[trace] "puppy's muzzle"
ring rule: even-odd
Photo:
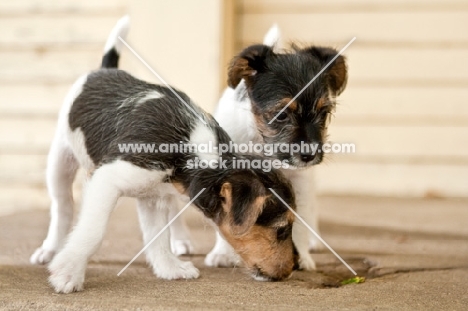
[[[252,276],[255,280],[260,281],[268,282],[269,281],[274,281],[272,282],[280,281],[284,280],[288,278],[292,275],[292,271],[284,271],[284,270],[276,275],[272,276],[267,274],[260,269],[256,264],[252,269]],[[294,269],[292,270],[296,270],[298,269]],[[299,267],[298,264],[297,267]]]

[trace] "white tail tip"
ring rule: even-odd
[[[112,30],[107,40],[105,45],[104,52],[105,53],[113,48],[115,48],[118,54],[119,52],[119,55],[121,51],[123,46],[122,42],[118,39],[119,36],[123,38],[124,39],[128,33],[130,21],[130,16],[126,15],[121,18],[118,21]]]

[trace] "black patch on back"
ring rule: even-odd
[[[156,153],[152,152],[144,153],[121,152],[118,145],[127,143],[138,144],[178,144],[189,140],[190,134],[198,119],[169,89],[159,85],[150,84],[135,78],[124,71],[113,69],[102,69],[91,73],[88,77],[81,93],[74,101],[69,114],[69,124],[72,130],[80,128],[85,138],[85,146],[90,157],[97,166],[118,159],[126,160],[140,167],[151,169],[165,169],[184,164],[188,155],[180,153]],[[192,108],[210,125],[216,126],[212,118],[197,106],[192,104]],[[162,98],[150,99],[141,104],[137,102],[150,91],[156,91],[162,94]],[[181,92],[177,94],[190,104],[190,98]]]

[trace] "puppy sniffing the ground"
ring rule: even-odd
[[[338,56],[294,101],[290,102],[338,53],[334,48],[312,46],[304,48],[293,47],[292,52],[279,52],[274,48],[279,38],[279,31],[277,27],[273,27],[266,36],[263,44],[249,46],[233,59],[228,75],[228,87],[220,99],[215,116],[220,125],[225,129],[235,143],[247,143],[251,141],[255,143],[299,145],[312,144],[318,148],[314,151],[308,150],[295,153],[279,152],[274,155],[281,160],[287,160],[291,166],[283,171],[292,183],[296,195],[297,213],[318,233],[318,215],[311,167],[320,163],[323,157],[322,146],[326,141],[328,124],[336,105],[335,98],[344,90],[347,80],[347,68],[344,56]],[[300,222],[293,226],[293,239],[300,255],[300,265],[303,270],[315,270],[315,263],[309,253],[309,249],[316,249],[321,246],[319,240],[306,229]],[[229,266],[237,264],[238,258],[229,245],[218,234],[215,248],[206,256],[205,263],[209,266]]]
[[[47,237],[31,258],[31,263],[44,264],[49,262],[50,282],[57,292],[67,293],[82,290],[88,260],[98,249],[104,235],[109,217],[119,197],[128,196],[138,198],[138,212],[145,245],[168,223],[168,211],[174,207],[174,199],[181,194],[194,200],[194,205],[215,223],[224,237],[240,255],[254,278],[264,280],[281,280],[287,278],[297,264],[297,253],[292,241],[292,224],[294,217],[287,207],[267,190],[272,187],[290,206],[295,206],[294,195],[290,184],[278,170],[271,171],[235,169],[233,163],[234,154],[226,154],[227,169],[214,168],[196,169],[187,167],[186,163],[196,157],[213,156],[179,150],[174,153],[122,153],[119,144],[170,144],[211,142],[215,145],[229,142],[230,138],[211,116],[198,107],[183,92],[175,91],[190,107],[186,106],[169,88],[144,82],[117,68],[121,45],[117,37],[126,35],[129,18],[123,18],[113,30],[106,46],[101,69],[83,76],[76,81],[66,98],[59,117],[57,130],[48,156],[47,183],[51,201],[51,221]],[[169,230],[165,230],[146,250],[147,260],[158,277],[165,279],[190,279],[199,277],[199,272],[192,263],[179,260],[170,250]],[[71,226],[73,212],[72,185],[77,169],[81,166],[91,174],[84,193],[80,216],[76,226],[66,239],[67,234]]]

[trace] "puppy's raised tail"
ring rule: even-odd
[[[120,55],[122,49],[124,45],[119,38],[125,39],[129,29],[129,24],[130,20],[128,14],[119,20],[112,30],[107,40],[104,50],[104,54],[102,60],[101,68],[117,68]]]

